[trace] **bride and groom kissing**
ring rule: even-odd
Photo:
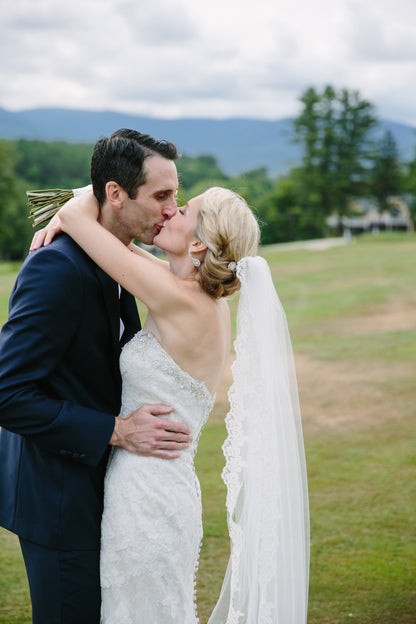
[[[175,145],[124,128],[97,142],[91,161],[93,193],[69,201],[47,227],[35,234],[31,252],[20,270],[11,296],[9,317],[0,335],[0,524],[19,536],[30,587],[34,623],[187,624],[198,622],[194,598],[194,585],[202,533],[200,488],[193,464],[199,434],[212,408],[214,395],[230,352],[230,317],[226,297],[240,289],[236,350],[224,452],[231,554],[221,594],[209,624],[272,622],[294,624],[306,623],[308,572],[308,509],[304,456],[296,383],[286,321],[265,261],[256,255],[259,239],[258,223],[243,199],[227,189],[213,188],[178,208],[175,201],[178,184]],[[169,262],[162,261],[132,244],[133,238],[164,250]],[[134,297],[143,301],[148,309],[145,326],[141,328]]]

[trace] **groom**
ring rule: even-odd
[[[61,234],[50,244],[29,255],[22,267],[10,298],[9,317],[0,335],[0,525],[19,535],[29,581],[34,624],[99,624],[100,602],[99,569],[100,525],[103,502],[103,483],[109,448],[114,444],[136,453],[171,459],[188,447],[191,437],[187,426],[156,416],[172,412],[171,407],[145,405],[125,418],[119,419],[121,383],[118,361],[121,346],[141,328],[134,298],[123,290],[119,298],[119,286],[98,268],[68,236]],[[174,161],[178,155],[174,145],[131,130],[121,130],[97,143],[92,159],[91,174],[94,192],[100,203],[100,223],[127,245],[134,238],[150,244],[164,222],[176,213],[177,172]]]

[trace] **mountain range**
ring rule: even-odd
[[[109,134],[119,128],[128,127],[175,143],[180,152],[189,156],[210,155],[215,156],[223,171],[229,175],[234,175],[260,167],[266,167],[270,176],[275,176],[285,172],[300,162],[301,146],[293,142],[292,119],[288,118],[273,121],[254,119],[227,119],[223,120],[190,118],[186,119],[160,119],[107,111],[89,111],[55,108],[42,108],[12,112],[0,108],[0,138],[12,140],[21,138],[47,141],[62,140],[74,143],[94,143],[101,137]],[[388,120],[381,120],[374,137],[380,138],[387,129],[392,132],[397,144],[401,160],[406,162],[414,158],[416,145],[416,128]]]

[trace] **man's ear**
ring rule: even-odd
[[[112,181],[106,182],[106,196],[108,201],[114,208],[119,209],[123,208],[127,195],[126,191],[116,182]]]

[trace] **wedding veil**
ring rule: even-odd
[[[284,311],[275,290],[267,262],[262,257],[247,257],[238,262],[237,274],[242,282],[237,316],[236,359],[232,366],[233,382],[229,392],[230,410],[226,418],[228,436],[223,446],[226,463],[222,476],[227,487],[227,516],[230,536],[231,552],[220,598],[207,624],[305,624],[307,615],[309,564],[309,515],[305,458],[296,378],[291,344]]]

